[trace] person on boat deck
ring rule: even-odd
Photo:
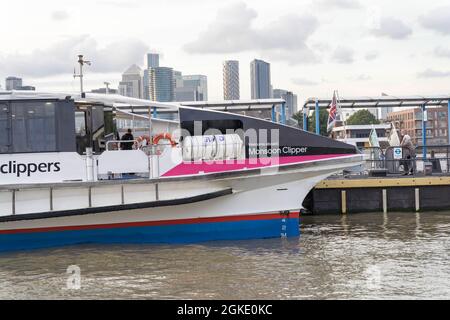
[[[411,137],[407,134],[406,130],[402,130],[401,132],[402,136],[401,147],[402,147],[404,152],[403,159],[402,163],[404,167],[404,175],[412,175],[413,173],[413,169],[412,160],[411,160],[415,154],[414,153],[415,148],[412,142],[412,141]]]
[[[121,140],[130,141],[132,142],[122,142],[121,145],[121,150],[132,150],[134,137],[131,129],[128,129],[126,133],[122,136]]]

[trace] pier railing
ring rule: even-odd
[[[361,148],[360,150],[364,157],[364,165],[347,170],[342,173],[345,175],[384,175],[382,174],[393,175],[409,174],[430,175],[434,174],[445,175],[450,175],[450,145],[425,145],[427,153],[425,159],[423,156],[423,146],[419,146],[412,150],[407,149],[409,148],[391,147],[384,149],[375,147],[371,148]]]

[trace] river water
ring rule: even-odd
[[[450,213],[378,213],[341,216],[313,216],[301,218],[301,234],[299,238],[206,243],[202,244],[172,246],[164,245],[82,246],[0,254],[0,299],[58,299],[62,298],[81,299],[150,299],[154,298],[171,299],[177,298],[190,299],[362,299],[426,298],[450,299]]]

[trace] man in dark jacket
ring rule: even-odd
[[[128,129],[126,134],[123,135],[121,139],[123,141],[132,141],[130,142],[122,142],[121,145],[121,150],[132,150],[134,137],[133,137],[131,129]]]

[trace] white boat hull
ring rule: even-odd
[[[70,192],[55,192],[59,189],[54,186],[48,190],[42,187],[16,191],[16,198],[20,192],[28,192],[27,197],[21,196],[26,201],[15,209],[37,208],[36,201],[41,202],[41,212],[18,213],[4,217],[0,225],[0,247],[2,251],[84,243],[181,243],[214,240],[264,238],[299,235],[299,211],[304,198],[314,185],[342,167],[349,166],[344,162],[340,164],[334,161],[311,166],[303,166],[281,171],[277,168],[267,168],[257,174],[243,172],[243,175],[233,176],[226,175],[209,179],[172,181],[171,179],[160,179],[157,184],[151,181],[146,183],[124,182],[120,184],[111,184],[98,182],[94,185],[69,187]],[[65,210],[47,212],[42,206],[49,205],[49,199],[41,197],[47,193],[51,195],[51,202],[58,203],[65,199],[66,205]],[[74,209],[73,201],[78,199],[79,205],[84,207],[81,195],[86,192],[90,195],[91,207]],[[130,202],[133,195],[124,193],[132,186],[141,192],[134,198],[135,204],[121,204],[127,198]],[[69,202],[67,194],[73,194],[75,188],[79,193]],[[154,194],[155,188],[160,199],[156,200]],[[198,198],[209,194],[213,197]],[[180,199],[188,200],[179,204]],[[62,199],[57,199],[58,195],[62,195]]]

